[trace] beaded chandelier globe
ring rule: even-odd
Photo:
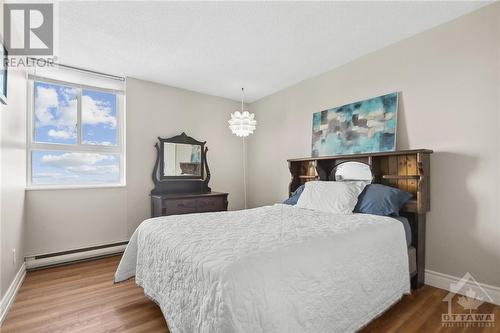
[[[229,127],[233,134],[237,135],[239,137],[246,137],[253,133],[256,128],[257,121],[254,119],[255,115],[244,110],[244,106],[243,95],[244,90],[242,87],[241,111],[236,111],[233,113],[231,113],[231,119],[227,122],[229,123]]]

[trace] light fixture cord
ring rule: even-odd
[[[244,197],[244,208],[247,209],[247,193],[246,164],[246,145],[245,138],[243,135],[242,139],[243,149],[243,177]],[[244,109],[244,88],[241,88],[241,112],[243,115]]]
[[[246,165],[246,146],[245,137],[242,138],[243,144],[243,171],[244,199],[244,208],[247,209],[247,184]]]
[[[243,114],[244,108],[244,88],[241,88],[242,91],[241,96],[241,111]]]

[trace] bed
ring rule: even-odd
[[[144,289],[144,294],[158,304],[164,315],[171,333],[184,332],[354,332],[366,325],[415,287],[423,285],[423,263],[425,251],[425,213],[428,209],[429,151],[406,151],[381,154],[357,155],[346,157],[289,160],[292,177],[290,193],[309,179],[304,173],[313,161],[318,174],[313,177],[317,180],[331,180],[331,172],[341,164],[350,160],[363,162],[370,166],[370,175],[375,183],[385,183],[399,188],[403,187],[416,196],[403,207],[399,218],[366,214],[350,214],[342,215],[281,204],[237,211],[157,217],[144,221],[133,234],[115,274],[115,282],[120,282],[135,276],[136,283]],[[393,172],[394,165],[384,163],[402,160],[406,162],[403,176],[403,167]],[[416,171],[410,170],[407,156],[415,157]]]
[[[135,275],[136,283],[144,289],[145,294],[159,305],[172,333],[183,332],[353,332],[365,325],[410,291],[408,254],[403,224],[392,218],[364,214],[336,215],[278,204],[249,210],[162,217],[147,220],[141,224],[132,237],[116,273],[115,281],[120,282]]]

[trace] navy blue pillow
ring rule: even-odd
[[[391,187],[379,184],[368,184],[358,198],[357,204],[353,212],[359,213],[372,214],[376,215],[389,216],[391,215],[398,216],[401,208],[412,196],[410,193]]]
[[[296,205],[299,198],[304,189],[304,185],[301,185],[294,191],[290,197],[283,202],[284,204],[291,205]]]

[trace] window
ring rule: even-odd
[[[29,127],[31,135],[28,152],[29,167],[28,174],[28,183],[30,187],[95,186],[124,185],[124,181],[123,116],[123,93],[116,90],[86,86],[37,77],[31,77],[30,84],[32,100],[30,101],[31,109],[29,120]]]

